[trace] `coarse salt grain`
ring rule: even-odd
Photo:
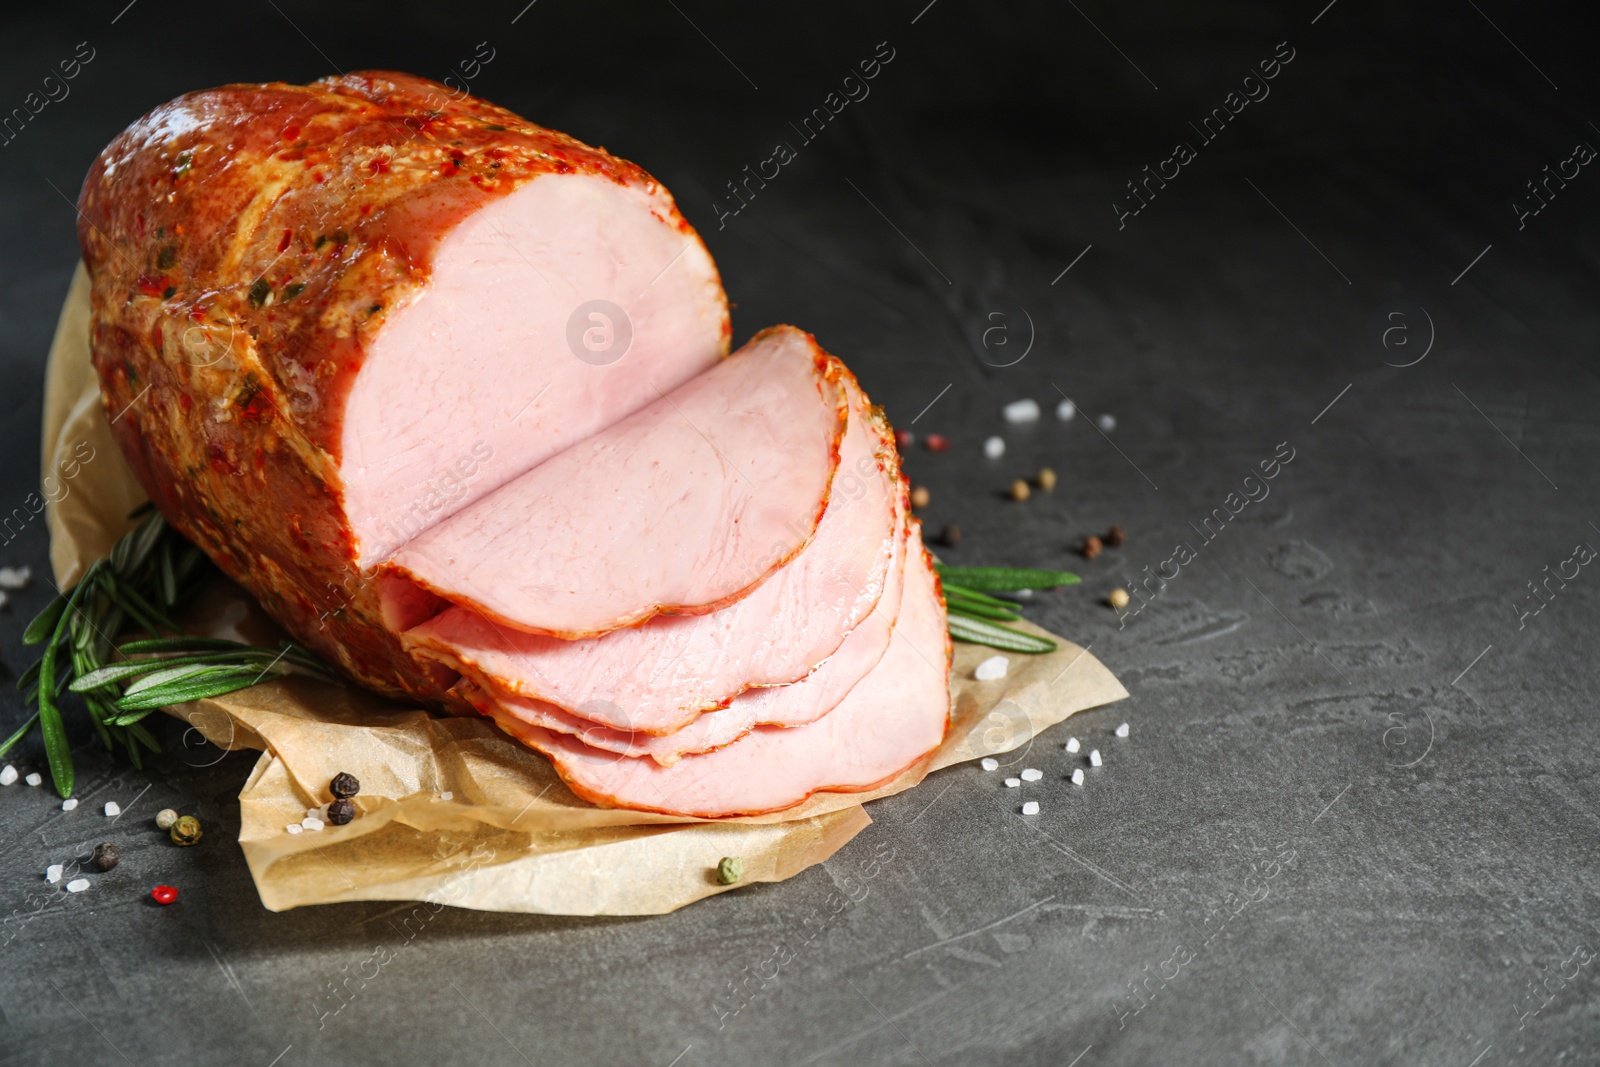
[[[983,449],[985,457],[992,460],[1000,458],[1004,454],[1006,447],[1004,440],[998,436],[991,436],[984,441]]]
[[[80,801],[76,798],[69,798],[63,801],[62,806],[62,811],[73,811],[78,805]]]
[[[453,799],[453,792],[447,791],[440,794],[440,800],[445,801],[449,801]]]
[[[14,784],[19,778],[19,774],[14,766],[8,764],[0,769],[0,786],[9,786]]]
[[[111,801],[104,804],[104,814],[108,817],[115,817],[121,814],[120,806],[117,802]]]
[[[978,680],[996,680],[1006,676],[1008,668],[1008,660],[1005,656],[996,655],[988,658],[981,662],[974,671],[974,678]]]
[[[998,769],[999,765],[998,761],[991,757],[986,757],[981,760],[980,765],[984,771],[993,771]]]
[[[1071,421],[1074,417],[1076,413],[1075,403],[1068,399],[1064,399],[1057,404],[1055,411],[1056,418],[1061,421]]]
[[[1074,770],[1071,780],[1074,785],[1081,786],[1084,781],[1084,774],[1083,769],[1079,768]]]
[[[79,878],[67,883],[66,888],[69,893],[77,893],[89,889],[91,884],[89,880],[85,878]]]
[[[1043,772],[1034,768],[1028,768],[1021,771],[1021,779],[1028,782],[1037,781],[1043,778]]]
[[[1077,753],[1080,749],[1080,743],[1076,737],[1071,737],[1065,745],[1064,750],[1069,753]]]
[[[308,816],[302,820],[300,825],[306,830],[315,831],[319,831],[323,829],[325,825],[323,821],[313,817]]]
[[[1038,815],[1040,808],[1038,801],[1027,801],[1022,806],[1021,813],[1026,816]]]
[[[1005,422],[1012,424],[1018,424],[1030,422],[1037,420],[1040,414],[1040,408],[1037,402],[1029,397],[1006,404],[1001,411]]]
[[[1097,420],[1099,428],[1104,432],[1108,433],[1113,431],[1116,427],[1117,421],[1113,415],[1107,414],[1102,414]]]
[[[290,834],[298,834],[303,831],[303,827],[297,823],[292,823],[285,826],[285,831]]]
[[[48,883],[54,884],[60,881],[64,873],[64,865],[59,864],[55,864],[47,867],[46,875],[45,876]]]
[[[1119,738],[1125,738],[1129,737],[1130,731],[1130,727],[1128,723],[1124,722],[1117,727],[1114,734]]]
[[[1096,767],[1102,766],[1102,759],[1098,749],[1092,749],[1089,754],[1089,758],[1091,766]]]
[[[1021,779],[1014,777],[1009,777],[1004,780],[1004,785],[1009,788],[1015,788],[1021,785]]]
[[[39,773],[35,772],[27,775],[24,780],[29,787],[36,787],[42,785],[43,778]]]
[[[316,819],[325,821],[326,810],[326,806],[307,808],[304,814],[306,818]]]
[[[31,568],[27,566],[21,567],[0,567],[0,590],[15,591],[23,589],[31,582]]]

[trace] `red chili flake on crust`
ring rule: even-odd
[[[388,173],[390,169],[388,157],[378,156],[372,159],[369,163],[369,169],[374,175]]]
[[[178,402],[181,410],[185,413],[189,412],[192,405],[192,401],[190,397],[187,393],[179,393]]]
[[[228,456],[226,451],[220,444],[209,444],[207,448],[208,462],[212,469],[218,473],[232,476],[238,474],[238,468]]]
[[[291,125],[284,128],[281,135],[282,140],[289,142],[295,141],[301,131],[299,125]]]
[[[167,279],[163,276],[140,275],[136,283],[139,293],[150,296],[160,296],[168,287]]]
[[[325,181],[325,177],[320,170],[312,173],[312,180],[316,183],[320,184]]]
[[[446,177],[453,176],[459,172],[460,168],[458,164],[453,160],[449,160],[442,165],[439,172]]]
[[[292,238],[292,230],[286,228],[283,233],[278,246],[277,251],[281,254],[288,248]]]

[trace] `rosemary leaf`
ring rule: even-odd
[[[1004,621],[1013,621],[1021,618],[1020,613],[1009,609],[993,607],[989,605],[958,598],[946,597],[947,611],[973,618]]]
[[[1016,606],[1016,602],[993,597],[983,592],[953,583],[941,580],[941,585],[947,596],[953,594],[963,599],[967,599],[997,607],[1001,607],[1014,610]]]
[[[127,711],[155,708],[216,696],[246,688],[266,679],[261,672],[253,670],[204,675],[143,690],[139,693],[126,695],[116,702],[117,708]]]
[[[997,592],[1049,588],[1078,583],[1078,576],[1069,572],[1042,569],[999,567],[961,567],[936,564],[940,578],[975,591]]]
[[[65,609],[68,599],[66,595],[58,595],[30,622],[23,635],[23,642],[30,646],[44,640],[55,632],[57,623]]]
[[[980,644],[1004,650],[1030,654],[1039,654],[1054,651],[1059,647],[1055,642],[992,623],[951,614],[948,618],[948,625],[952,637],[966,642]]]
[[[28,720],[3,742],[0,742],[0,757],[2,757],[12,749],[31,729],[38,722],[39,716],[36,711]]]

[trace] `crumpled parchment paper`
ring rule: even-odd
[[[416,900],[484,910],[575,915],[662,914],[721,891],[714,870],[721,856],[742,856],[746,881],[780,881],[824,860],[870,823],[862,803],[909,789],[934,769],[1013,749],[1076,712],[1125,698],[1127,691],[1096,658],[1064,639],[1058,652],[1041,656],[1012,655],[1006,679],[974,681],[973,668],[995,650],[957,643],[952,673],[952,728],[938,751],[888,784],[866,793],[819,793],[794,809],[772,815],[712,821],[595,807],[570,793],[545,759],[481,719],[444,717],[344,686],[294,676],[168,710],[222,748],[263,752],[241,792],[241,845],[264,905],[274,911],[309,904],[356,900]],[[132,525],[126,516],[146,499],[112,439],[88,355],[88,281],[80,265],[61,313],[46,374],[41,499],[51,536],[51,560],[59,586],[67,588]],[[276,629],[243,590],[221,579],[188,619],[195,631],[268,642]],[[359,778],[358,817],[348,824],[290,835],[285,828],[328,799],[326,783],[341,770]]]

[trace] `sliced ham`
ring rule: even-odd
[[[434,658],[491,690],[517,697],[530,706],[551,705],[623,732],[670,734],[750,687],[783,685],[801,678],[834,652],[880,601],[898,556],[905,502],[891,432],[849,375],[843,380],[850,400],[849,422],[828,504],[813,540],[805,550],[747,596],[707,615],[657,616],[642,625],[583,640],[569,641],[508,629],[465,607],[453,607],[405,633],[405,642],[421,656]]]
[[[949,646],[942,595],[926,552],[907,557],[902,610],[888,650],[875,668],[831,712],[809,725],[791,728],[759,727],[725,748],[680,759],[667,767],[649,758],[630,758],[594,748],[573,737],[527,724],[503,711],[494,713],[495,721],[509,733],[546,754],[569,787],[580,796],[596,804],[710,818],[759,814],[789,808],[817,791],[860,792],[886,782],[933,751],[942,740],[949,724]]]
[[[566,639],[597,636],[660,614],[708,613],[743,596],[810,543],[827,503],[847,422],[846,371],[807,334],[788,326],[765,331],[731,357],[633,415],[587,438],[414,538],[390,558],[389,570],[509,628]]]
[[[647,757],[668,766],[684,756],[712,751],[734,742],[761,725],[793,727],[812,723],[838,706],[851,690],[878,665],[886,652],[902,603],[905,558],[923,553],[919,530],[912,529],[898,540],[887,586],[871,613],[850,632],[838,649],[812,672],[791,684],[749,689],[732,700],[727,707],[708,712],[672,734],[656,735],[610,728],[594,720],[592,706],[583,710],[591,717],[581,717],[549,704],[510,695],[476,680],[459,686],[466,699],[485,714],[505,713],[528,724],[575,737],[594,748],[631,757]]]

